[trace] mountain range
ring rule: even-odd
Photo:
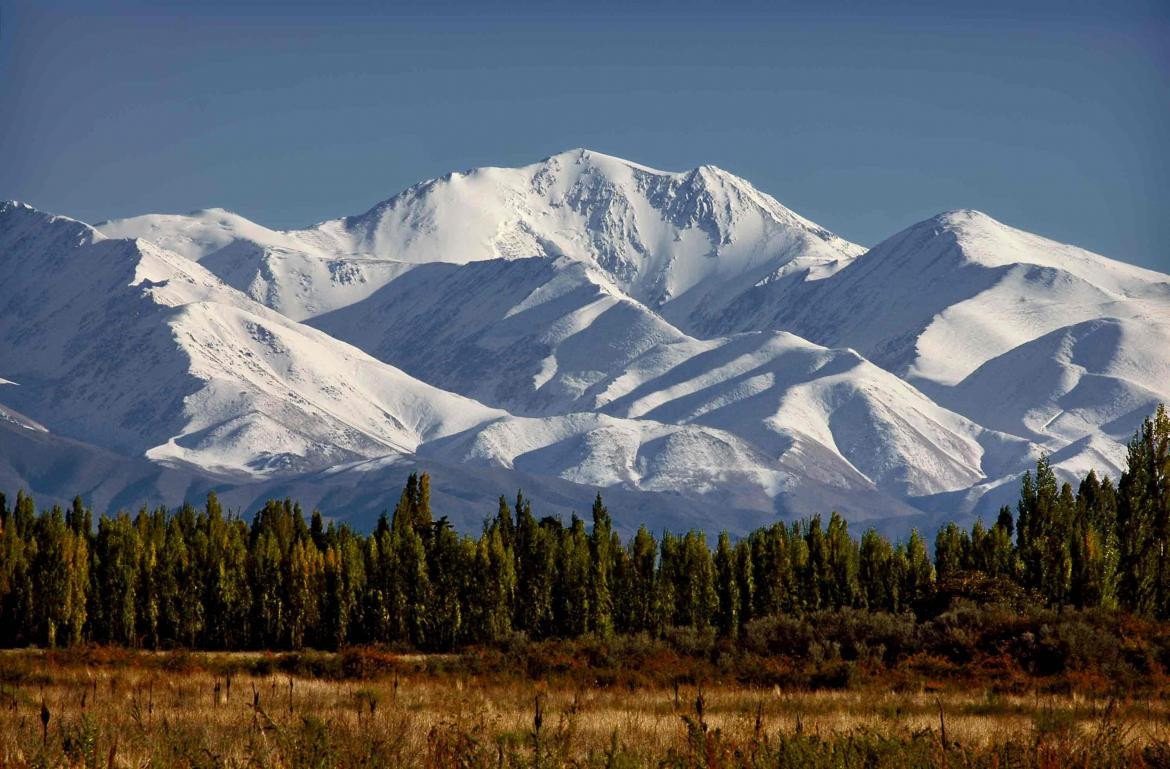
[[[230,505],[249,509],[267,497],[290,495],[363,527],[393,502],[408,471],[430,470],[438,509],[469,530],[494,509],[494,498],[521,486],[546,515],[581,510],[601,490],[619,526],[745,530],[771,521],[833,510],[894,535],[944,520],[988,516],[1015,496],[1019,475],[1044,453],[1069,480],[1089,470],[1117,475],[1132,431],[1159,401],[1170,401],[1170,277],[1015,229],[973,210],[950,211],[914,225],[867,250],[794,213],[746,181],[710,165],[671,174],[587,150],[571,150],[521,168],[481,168],[419,183],[360,214],[290,231],[274,231],[221,208],[87,224],[8,201],[0,209],[0,488],[26,487],[46,502],[81,494],[99,508],[180,502],[216,489]]]

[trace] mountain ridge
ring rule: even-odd
[[[112,220],[95,227],[13,203],[0,204],[0,261],[14,277],[0,308],[21,321],[0,332],[0,376],[24,383],[0,387],[0,404],[71,439],[95,440],[129,456],[243,483],[326,484],[346,467],[431,463],[480,478],[520,476],[647,497],[659,518],[672,492],[696,510],[721,495],[737,500],[722,517],[753,522],[835,509],[878,524],[989,514],[1021,471],[1046,452],[1069,478],[1091,461],[1115,471],[1137,416],[1170,397],[1170,277],[1015,229],[970,208],[941,212],[866,250],[803,218],[747,182],[712,165],[670,173],[577,148],[516,168],[474,168],[418,183],[356,215],[287,231],[271,230],[223,209]],[[86,387],[123,393],[100,414],[87,413]],[[100,272],[117,253],[134,264],[132,272]],[[49,292],[54,279],[76,284],[64,299]],[[50,359],[88,361],[62,374]],[[100,364],[105,355],[128,370],[124,376]]]

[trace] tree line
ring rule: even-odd
[[[762,527],[735,542],[724,531],[712,548],[702,531],[654,536],[644,526],[623,542],[600,495],[593,502],[590,527],[580,518],[537,517],[521,492],[511,505],[503,496],[477,538],[456,533],[445,517],[432,516],[428,475],[411,475],[392,514],[383,514],[369,536],[311,515],[289,500],[269,502],[248,521],[224,511],[213,492],[203,505],[101,516],[97,523],[81,499],[37,513],[33,498],[20,491],[11,507],[0,493],[0,646],[99,643],[151,648],[244,649],[334,648],[355,643],[407,644],[420,649],[446,649],[524,634],[532,639],[637,633],[660,635],[681,626],[733,637],[752,619],[846,607],[893,613],[911,610],[941,585],[973,576],[1022,589],[1050,606],[1101,607],[1170,620],[1170,573],[1164,552],[1170,539],[1170,418],[1162,406],[1139,429],[1128,446],[1127,467],[1116,484],[1090,471],[1077,487],[1058,483],[1046,457],[1023,476],[1016,510],[1004,506],[990,527],[978,520],[968,532],[952,523],[937,532],[932,560],[918,531],[896,544],[870,529],[856,540],[839,514]]]

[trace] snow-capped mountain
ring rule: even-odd
[[[1170,355],[1164,341],[1170,327],[1170,277],[1009,227],[977,211],[953,211],[915,225],[878,245],[835,274],[819,281],[763,283],[741,297],[704,328],[709,334],[782,327],[825,345],[848,346],[919,387],[940,404],[992,428],[1037,441],[1052,453],[1090,437],[1101,439],[1084,443],[1105,451],[1096,467],[1116,474],[1124,455],[1124,445],[1140,421],[1160,402],[1170,400],[1170,380],[1165,377]]]
[[[538,415],[592,413],[672,425],[706,426],[721,431],[762,453],[760,465],[781,468],[803,456],[819,459],[784,471],[786,476],[835,478],[872,493],[874,485],[896,496],[918,496],[961,487],[1005,470],[1004,456],[1018,461],[1027,442],[995,435],[933,403],[909,384],[851,351],[826,349],[787,333],[753,333],[701,340],[683,334],[646,307],[625,296],[591,266],[562,258],[423,265],[358,303],[310,321],[314,325],[415,376],[517,414]],[[611,485],[638,477],[635,442],[626,458],[593,479]],[[762,485],[777,488],[784,482],[773,479]]]
[[[413,452],[420,443],[499,418],[503,413],[425,384],[326,335],[285,318],[227,286],[195,262],[143,240],[108,239],[84,224],[11,203],[0,206],[0,269],[9,278],[0,285],[0,306],[6,319],[0,334],[0,356],[8,383],[1,398],[55,433],[161,462],[189,464],[212,472],[272,473],[313,470],[363,458]]]
[[[216,486],[242,506],[272,493],[294,493],[336,515],[360,516],[385,508],[407,468],[433,469],[457,520],[472,526],[497,494],[521,485],[554,512],[584,506],[597,488],[632,511],[621,523],[744,529],[780,517],[838,510],[896,531],[913,523],[985,512],[1014,493],[1017,476],[1045,450],[1069,477],[1093,467],[1115,474],[1136,422],[1170,393],[1170,278],[1008,227],[978,212],[957,210],[913,226],[867,251],[800,217],[743,180],[711,166],[670,174],[587,150],[572,150],[522,168],[480,168],[417,184],[360,215],[278,232],[217,208],[182,216],[147,215],[90,226],[11,203],[0,206],[0,378],[0,479],[63,498],[84,490],[122,504],[137,490],[154,502]]]
[[[803,218],[744,181],[714,166],[703,166],[681,174],[665,172],[580,148],[519,168],[484,168],[451,174],[413,186],[361,214],[287,232],[275,232],[217,208],[185,216],[145,216],[104,223],[97,228],[112,237],[141,237],[200,261],[231,285],[296,319],[312,317],[360,299],[411,265],[562,256],[594,266],[626,295],[687,325],[690,318],[715,312],[760,279],[793,270],[819,278],[839,269],[864,250]],[[380,273],[370,259],[385,261]]]
[[[796,500],[830,500],[834,506],[859,516],[912,511],[836,458],[833,450],[810,443],[806,452],[818,457],[800,473],[777,464],[753,444],[720,427],[591,413],[523,418],[428,385],[324,333],[279,315],[225,284],[193,260],[143,240],[109,239],[82,223],[8,203],[0,212],[0,266],[15,277],[0,292],[0,307],[17,319],[0,338],[0,358],[12,384],[4,400],[66,441],[48,444],[69,456],[107,467],[110,456],[78,446],[101,447],[139,461],[145,459],[187,475],[203,473],[229,484],[249,486],[333,469],[321,483],[342,482],[367,459],[390,460],[399,467],[405,458],[491,473],[500,469],[581,485],[583,498],[600,486],[669,494],[685,482],[691,500],[717,495],[734,485],[740,506],[727,512],[758,524],[781,492]],[[562,259],[544,282],[521,294],[514,309],[537,308],[565,293],[586,274]],[[637,336],[645,348],[659,340],[646,329],[653,325],[666,340],[685,338],[636,302],[604,293],[609,304],[649,323]],[[590,327],[588,311],[562,338]],[[523,321],[557,326],[557,318],[547,315]],[[604,324],[591,337],[600,346],[608,342]],[[827,485],[810,469],[825,464]],[[481,266],[438,265],[458,271]]]

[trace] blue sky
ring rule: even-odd
[[[711,162],[743,176],[790,207],[852,240],[869,245],[943,209],[970,207],[1047,236],[1170,273],[1170,4],[1162,0],[1109,2],[675,3],[663,4],[518,2],[347,4],[341,9],[305,2],[103,3],[0,1],[0,195],[86,220],[222,206],[273,227],[292,227],[363,210],[416,181],[476,165],[519,165],[579,145],[673,171]]]

